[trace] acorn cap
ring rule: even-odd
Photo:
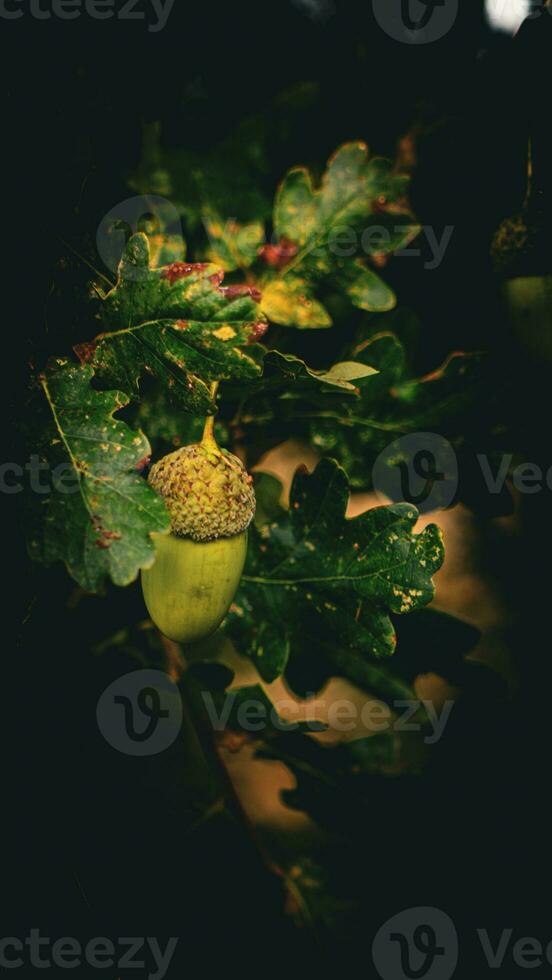
[[[186,446],[165,456],[153,466],[149,475],[149,483],[164,499],[170,514],[173,533],[180,537],[187,537],[199,542],[231,537],[247,529],[255,513],[255,497],[252,478],[237,457],[212,443]]]

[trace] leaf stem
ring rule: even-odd
[[[294,414],[293,419],[331,419],[342,425],[349,427],[356,425],[388,432],[405,432],[404,425],[392,422],[388,423],[378,421],[372,418],[353,416],[342,416],[335,412],[327,411],[319,411],[317,412],[300,412]],[[268,414],[260,415],[242,416],[241,421],[244,425],[257,424],[264,424],[273,420],[274,416]]]
[[[202,446],[208,449],[214,449],[218,450],[218,445],[215,438],[214,429],[216,415],[215,414],[207,416],[204,426],[201,442]],[[210,384],[210,390],[209,388],[211,399],[214,401],[216,397],[219,385],[219,381],[215,381]]]

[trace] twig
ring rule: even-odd
[[[256,850],[267,870],[281,878],[285,879],[285,871],[275,863],[245,811],[228,772],[215,744],[212,727],[206,714],[199,709],[196,700],[190,696],[187,684],[182,683],[180,689],[188,716],[206,759],[217,776],[228,810],[238,823],[246,830],[248,838]],[[186,671],[187,663],[179,645],[161,634],[162,645],[165,651],[167,672],[175,682],[181,680]]]

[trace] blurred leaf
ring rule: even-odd
[[[301,733],[284,734],[275,738],[258,750],[257,756],[266,759],[278,759],[288,767],[296,779],[296,787],[282,792],[283,801],[290,807],[305,811],[324,826],[349,834],[352,828],[365,829],[368,810],[374,806],[374,795],[380,802],[380,809],[383,813],[383,799],[378,792],[382,777],[389,783],[389,777],[416,773],[417,765],[415,758],[404,752],[405,739],[401,740],[396,733],[385,732],[331,747],[325,746]]]
[[[258,527],[276,520],[283,516],[286,512],[281,502],[283,491],[282,485],[276,477],[268,473],[258,471],[253,473],[256,501],[255,522]]]
[[[148,234],[148,239],[150,247],[151,264],[153,268],[172,264],[172,263],[184,261],[186,257],[186,245],[181,235],[153,234]]]
[[[463,686],[467,674],[465,658],[475,647],[480,637],[479,630],[467,622],[433,608],[418,610],[415,616],[398,620],[396,624],[398,639],[397,652],[393,662],[393,668],[397,676],[402,678],[407,683],[411,684],[418,675],[426,673],[435,673],[453,684]]]
[[[273,281],[264,286],[262,294],[261,307],[268,319],[274,323],[286,326],[294,326],[300,329],[319,328],[331,327],[332,323],[330,316],[321,303],[315,299],[311,288],[306,280],[292,276],[287,278]]]
[[[139,167],[129,181],[130,186],[141,195],[155,194],[168,198],[184,219],[187,229],[193,234],[200,228],[204,218],[214,212],[222,217],[245,223],[268,217],[270,210],[270,201],[260,185],[266,165],[264,160],[265,124],[262,116],[245,118],[229,137],[209,151],[203,152],[187,148],[162,146],[160,123],[151,123],[144,126],[142,159]]]
[[[264,740],[272,736],[295,732],[312,732],[325,730],[326,725],[313,721],[288,723],[282,719],[273,703],[259,684],[229,690],[235,676],[231,669],[220,663],[199,660],[190,666],[183,681],[193,686],[193,695],[201,710],[216,732],[222,733],[228,729]]]
[[[208,259],[227,272],[248,268],[256,259],[265,237],[265,231],[263,223],[257,222],[241,225],[237,222],[233,221],[222,222],[220,218],[206,217],[204,223],[209,240]]]
[[[394,293],[361,258],[377,252],[389,252],[405,244],[418,231],[410,214],[404,206],[405,178],[393,172],[391,162],[378,158],[370,159],[367,147],[362,143],[346,143],[330,159],[319,188],[315,189],[310,173],[304,168],[292,168],[283,180],[276,195],[273,220],[275,237],[280,243],[281,258],[275,245],[265,247],[264,258],[276,272],[266,274],[269,285],[263,284],[263,307],[269,318],[282,325],[317,328],[331,325],[331,317],[314,297],[316,284],[326,280],[343,289],[354,306],[373,312],[391,309],[395,304]],[[396,213],[381,216],[382,202]]]
[[[351,915],[357,906],[357,902],[342,893],[334,876],[330,874],[328,868],[323,866],[312,858],[301,855],[288,870],[284,880],[287,891],[286,909],[299,927],[304,927],[306,922],[315,934],[332,935],[337,942],[346,933],[347,925]]]
[[[241,119],[225,138],[212,144],[210,149],[197,151],[187,145],[180,147],[163,145],[159,121],[144,125],[141,163],[128,183],[142,196],[151,193],[169,198],[185,220],[187,230],[193,234],[202,230],[203,220],[213,214],[245,224],[270,218],[271,209],[270,184],[266,187],[272,160],[277,153],[285,155],[294,141],[294,134],[303,134],[309,110],[320,96],[317,82],[301,81],[286,88],[258,112]]]
[[[392,309],[395,305],[395,298],[392,291],[373,270],[369,268],[360,261],[357,260],[338,268],[336,275],[336,280],[346,293],[354,305],[365,310],[375,312],[382,312]]]

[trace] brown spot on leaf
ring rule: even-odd
[[[208,277],[209,281],[218,287],[223,280],[225,274],[223,270],[219,270]]]
[[[269,324],[264,321],[259,321],[252,326],[248,341],[249,345],[255,343],[262,338],[268,329]]]
[[[92,340],[94,341],[80,343],[74,346],[73,350],[83,365],[92,361],[97,347],[97,340]]]
[[[94,531],[98,536],[94,542],[96,547],[103,550],[109,548],[113,540],[117,540],[121,538],[121,534],[120,533],[103,527],[100,515],[94,514],[91,518]]]
[[[285,267],[298,252],[298,246],[285,236],[282,236],[277,244],[269,243],[261,247],[259,251],[259,257],[268,265],[279,270]]]
[[[231,299],[242,296],[250,296],[256,303],[260,302],[262,294],[257,287],[245,284],[236,284],[224,287],[223,286],[219,287],[220,291],[226,298]]]
[[[208,263],[194,263],[174,262],[164,268],[160,278],[168,279],[172,286],[174,282],[193,274],[198,274],[208,268]]]

